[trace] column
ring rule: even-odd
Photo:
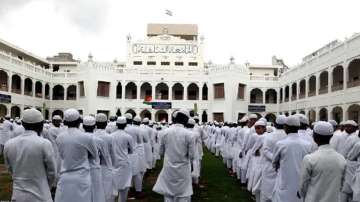
[[[282,97],[282,103],[286,102],[285,101],[285,93],[286,95],[285,91],[285,87],[282,87],[283,96]]]
[[[44,101],[45,97],[45,88],[46,84],[44,83],[42,83],[42,98]]]
[[[296,81],[296,85],[297,83],[296,88],[297,86],[296,95],[296,99],[299,100],[300,95],[299,97],[300,93],[300,81],[298,81],[300,80]]]
[[[289,84],[289,102],[292,102],[292,86],[293,88],[292,84]]]
[[[122,95],[121,99],[124,100],[125,100],[125,95],[126,83],[122,83],[121,88],[122,86],[122,94],[121,97]]]
[[[320,81],[320,76],[319,75],[321,74],[316,74],[315,78],[316,76],[316,82],[315,86],[316,84],[315,89],[316,89],[315,94],[316,96],[319,95]]]
[[[345,90],[347,88],[348,78],[347,74],[348,76],[348,66],[347,68],[348,64],[347,62],[343,67],[343,85],[344,83],[343,88]]]
[[[64,100],[67,100],[67,90],[68,86],[64,86]]]
[[[332,70],[333,72],[333,68],[329,67],[331,68],[328,68],[328,92],[329,94],[332,90],[333,77]]]
[[[49,93],[50,99],[48,100],[53,100],[53,84],[49,84]]]
[[[156,83],[151,83],[152,91],[152,100],[155,100],[156,98],[156,94],[155,89],[156,91]]]
[[[76,85],[76,100],[78,101],[80,98],[80,87],[78,82]]]
[[[8,92],[12,92],[12,74],[10,71],[8,74]]]
[[[168,84],[169,88],[168,94],[169,98],[168,96],[169,99],[167,99],[171,101],[172,99],[172,86],[173,84],[169,82]]]
[[[32,88],[32,97],[35,97],[35,91],[36,81],[32,80],[32,85],[33,83]]]
[[[305,99],[309,98],[308,97],[309,89],[309,78],[308,75],[305,79]]]
[[[184,93],[183,91],[184,95],[183,97],[184,99],[185,100],[189,99],[187,97],[187,93],[188,83],[185,83],[183,84],[184,88]]]
[[[21,91],[21,95],[24,95],[25,79],[24,76],[19,77],[21,78],[21,90],[20,88]]]
[[[155,121],[155,110],[154,109],[150,109],[151,115],[151,120],[154,121]]]
[[[168,118],[168,123],[172,122],[171,115],[172,115],[172,111],[169,109],[167,110]]]
[[[203,92],[203,85],[205,84],[201,83],[198,85],[200,85],[199,88],[199,100],[203,100],[203,96],[202,98]],[[202,121],[200,117],[199,116],[200,123]]]
[[[332,107],[328,106],[330,107],[326,107],[327,111],[327,115],[328,119],[329,120],[333,119],[332,115],[331,111],[332,113]]]
[[[342,114],[343,121],[349,120],[348,119],[348,112],[347,114],[348,106],[347,105],[343,105],[341,106],[342,108],[343,116]]]
[[[140,100],[140,95],[141,85],[139,81],[137,84],[136,82],[137,87],[136,85],[137,89],[137,95],[136,99],[139,100]]]
[[[261,89],[263,97],[261,98],[263,98],[262,103],[263,104],[267,103],[266,102],[265,97],[266,99],[266,94],[265,96],[266,90],[264,93],[264,89]]]

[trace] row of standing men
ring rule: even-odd
[[[327,122],[321,121],[310,124],[306,116],[302,114],[298,114],[289,116],[279,115],[273,126],[263,118],[258,119],[257,115],[251,114],[244,117],[236,123],[226,123],[210,122],[204,128],[209,137],[205,143],[208,149],[216,156],[221,156],[230,174],[238,179],[242,187],[253,194],[256,201],[267,202],[356,202],[360,201],[360,142],[358,124],[351,119],[338,124],[333,119]]]

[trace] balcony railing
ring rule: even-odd
[[[301,94],[299,94],[299,99],[304,99],[305,97],[305,93]]]
[[[297,99],[296,95],[292,95],[291,100],[293,100],[293,101]]]
[[[308,97],[311,97],[316,95],[316,92],[315,91],[311,91],[308,93]]]
[[[24,95],[31,96],[32,96],[32,91],[24,91]]]
[[[343,90],[343,84],[337,84],[339,85],[334,85],[333,84],[332,89],[333,93],[335,91]]]
[[[350,81],[347,83],[347,87],[349,88],[353,87],[360,86],[360,80],[355,80],[357,81]]]
[[[285,98],[284,102],[288,102],[289,100],[289,98]]]
[[[328,93],[328,87],[327,86],[319,89],[319,94],[324,94]]]

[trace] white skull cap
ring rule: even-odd
[[[70,122],[78,120],[80,118],[80,114],[79,114],[78,110],[71,108],[69,109],[67,109],[64,113],[64,120]]]
[[[137,116],[132,120],[136,122],[141,122],[141,118]]]
[[[130,113],[126,113],[125,116],[126,119],[132,120],[133,118],[132,114]]]
[[[344,122],[344,125],[347,125],[358,126],[358,125],[355,121],[351,120],[348,120]]]
[[[96,121],[97,122],[107,122],[107,116],[103,113],[98,113],[98,115],[97,113],[95,117]]]
[[[286,116],[284,115],[280,115],[276,118],[276,122],[275,120],[276,124],[280,125],[284,125],[286,122]]]
[[[266,118],[262,117],[263,118],[258,119],[264,122],[266,125],[267,123],[267,122]]]
[[[154,123],[154,121],[149,120],[149,125],[153,125]]]
[[[314,133],[318,134],[319,135],[325,136],[329,136],[333,135],[333,128],[332,124],[331,124],[328,122],[322,121],[318,121],[314,126]]]
[[[250,114],[249,117],[249,119],[257,119],[259,117],[255,114]]]
[[[259,121],[255,122],[254,126],[262,126],[266,127],[266,123],[262,120],[257,120]]]
[[[145,123],[149,123],[149,118],[145,117],[146,118],[143,118],[142,122]]]
[[[270,133],[274,132],[274,130],[272,126],[266,126],[266,132]]]
[[[117,118],[116,123],[121,124],[123,124],[127,123],[126,117],[122,116]]]
[[[182,114],[190,118],[190,115],[188,110],[184,109],[179,109],[181,110],[176,111],[173,116],[175,117],[173,118],[176,118],[178,114]]]
[[[334,127],[335,127],[339,124],[334,120],[329,120],[328,122]]]
[[[309,121],[307,117],[303,114],[294,114],[299,117],[300,121],[300,123],[304,124],[309,125]]]
[[[43,121],[44,120],[42,115],[40,111],[39,111],[34,108],[30,108],[32,109],[26,109],[23,114],[23,119],[21,120],[25,123],[31,123],[29,124],[35,123],[39,123]]]
[[[248,117],[246,116],[245,116],[241,118],[239,122],[243,123],[248,121]]]
[[[62,120],[62,118],[58,115],[54,115],[52,119],[53,120]]]
[[[299,127],[300,125],[300,120],[298,116],[296,115],[291,115],[286,118],[286,122],[285,124],[289,126],[294,126]]]
[[[85,116],[83,119],[83,125],[86,126],[94,126],[96,122],[96,119],[92,116]]]
[[[339,125],[344,125],[345,121],[341,121]]]
[[[194,119],[192,118],[191,117],[188,121],[188,124],[191,125],[195,125],[196,123]]]

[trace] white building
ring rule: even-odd
[[[312,120],[335,119],[339,121],[348,118],[360,120],[360,34],[356,34],[342,42],[334,41],[304,58],[300,65],[290,68],[274,57],[271,65],[235,64],[232,58],[228,64],[221,65],[204,62],[203,54],[204,40],[198,36],[197,25],[180,24],[149,24],[147,38],[137,41],[132,40],[130,36],[127,37],[127,53],[125,63],[116,61],[105,63],[96,62],[90,54],[86,62],[74,60],[70,53],[61,53],[57,56],[44,59],[0,39],[0,116],[9,115],[20,118],[23,110],[29,107],[37,107],[48,118],[55,114],[62,114],[63,110],[70,107],[78,108],[82,114],[92,114],[103,112],[109,115],[119,115],[129,112],[158,121],[169,118],[174,110],[184,108],[195,111],[203,121],[216,120],[234,121],[248,112],[256,112],[272,120],[277,113],[283,114],[304,113]]]

